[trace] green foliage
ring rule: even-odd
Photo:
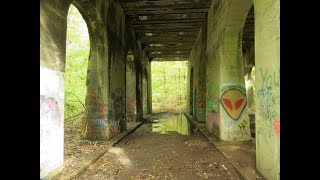
[[[88,62],[89,52],[90,46],[89,37],[88,33],[87,26],[81,15],[75,6],[71,5],[69,10],[67,23],[68,23],[67,31],[66,52],[66,59],[65,82],[65,118],[78,114],[84,110],[85,99],[86,91],[86,82]]]
[[[152,102],[153,112],[164,111],[185,111],[186,105],[186,93],[187,71],[187,61],[165,61],[163,62],[151,62],[152,80]]]

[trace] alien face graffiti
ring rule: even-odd
[[[233,88],[226,90],[222,95],[220,101],[222,105],[222,106],[226,112],[233,120],[238,120],[241,115],[247,103],[246,94],[241,91],[237,89],[231,89]]]

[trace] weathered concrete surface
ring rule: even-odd
[[[122,8],[119,3],[114,3],[112,8],[108,9],[107,28],[109,33],[108,40],[108,47],[110,51],[108,59],[109,59],[108,67],[110,72],[109,75],[109,81],[110,79],[109,88],[110,92],[108,98],[109,99],[108,114],[109,138],[121,132],[126,129],[126,107],[125,109],[126,101],[126,73],[126,57],[128,49],[128,45],[126,42],[126,38],[125,34],[126,30],[125,21],[125,16]]]
[[[47,76],[41,71],[42,80],[41,87],[45,88],[50,87],[52,92],[57,92],[54,94],[43,91],[41,95],[41,103],[43,103],[44,112],[48,110],[53,113],[56,119],[63,124],[63,111],[58,118],[58,110],[50,109],[59,104],[60,111],[63,110],[64,99],[62,96],[56,104],[46,96],[51,96],[57,101],[55,97],[60,93],[64,94],[63,85],[64,81],[63,74],[65,68],[66,42],[67,14],[71,2],[75,5],[86,22],[90,38],[90,51],[87,75],[86,115],[83,119],[82,137],[91,140],[106,140],[126,129],[125,116],[126,110],[125,106],[126,78],[125,74],[126,70],[125,64],[127,49],[133,49],[135,58],[141,61],[145,59],[145,54],[142,50],[140,42],[136,40],[134,32],[126,25],[124,12],[121,6],[118,2],[111,0],[81,1],[65,1],[56,0],[52,1],[40,1],[40,62],[41,68],[51,70],[53,75]],[[41,157],[44,161],[45,152],[51,145],[55,147],[55,151],[52,157],[56,157],[56,162],[41,162],[41,177],[49,177],[61,170],[57,167],[62,167],[63,151],[63,127],[61,127],[62,133],[60,135],[51,123],[45,123],[45,128],[49,129],[50,133],[56,134],[55,139],[61,139],[53,142],[50,146],[45,144]],[[137,121],[141,121],[143,113],[142,106],[142,68],[136,68],[139,72],[137,87],[141,89],[136,95],[137,100]],[[52,81],[55,75],[59,75],[58,81]],[[50,100],[48,107],[44,105],[45,100]],[[45,135],[41,136],[41,141],[45,140]],[[51,84],[44,84],[49,81]],[[40,122],[44,119],[40,117]]]
[[[256,85],[256,92],[255,96],[256,104],[256,158],[257,169],[268,179],[280,179],[280,0],[268,0],[262,1],[254,0],[255,10],[255,41]]]
[[[65,58],[66,52],[65,50],[66,34],[68,3],[64,1],[40,1],[40,78],[40,155],[40,178],[51,177],[60,171],[61,171],[63,164],[63,130],[64,108],[64,78]]]
[[[90,38],[90,50],[88,66],[86,87],[87,85],[87,91],[85,103],[86,109],[86,115],[83,119],[82,124],[82,138],[90,140],[105,140],[109,138],[108,128],[109,130],[108,121],[108,113],[107,109],[108,105],[108,99],[107,99],[109,91],[108,85],[109,83],[109,69],[105,68],[108,64],[108,56],[109,52],[108,48],[108,33],[105,29],[105,15],[96,8],[97,4],[91,2],[83,3],[76,3],[75,5],[86,21]],[[108,3],[104,8],[107,8]]]
[[[194,67],[194,83],[195,93],[194,104],[194,116],[197,121],[202,117],[206,117],[206,122],[208,130],[218,136],[221,140],[230,141],[245,141],[250,139],[250,135],[249,120],[246,107],[247,100],[246,97],[244,66],[242,51],[242,35],[243,29],[248,12],[252,5],[252,1],[243,1],[235,0],[233,1],[214,1],[209,10],[207,20],[203,26],[199,34],[196,42],[190,56],[191,63]],[[201,110],[198,105],[203,105],[204,110],[203,115]],[[202,70],[206,66],[206,71]],[[203,71],[207,74],[203,76]],[[206,83],[203,82],[206,78]]]
[[[228,1],[213,1],[208,13],[206,33],[201,29],[197,39],[205,36],[206,42],[206,50],[205,54],[206,60],[206,119],[207,129],[222,140],[229,141],[245,141],[250,140],[250,130],[248,113],[247,108],[247,99],[244,76],[248,73],[249,65],[255,64],[256,68],[256,95],[254,99],[256,100],[256,132],[257,168],[263,176],[269,179],[279,179],[279,171],[280,111],[280,69],[279,42],[280,38],[279,31],[279,1],[269,0],[261,2],[255,1],[254,15],[255,17],[255,47],[250,50],[250,48],[243,58],[242,47],[242,35],[245,22],[248,13],[253,4],[251,0],[242,1],[238,0]],[[194,84],[189,93],[195,97],[198,93],[197,78],[199,78],[199,68],[197,65],[201,56],[200,47],[205,45],[199,44],[197,40],[190,57],[190,67],[194,68]],[[193,102],[195,120],[199,119],[197,106],[196,102]],[[188,76],[191,77],[191,71]],[[190,106],[188,111],[191,112]],[[202,29],[206,29],[203,25]]]
[[[147,115],[149,113],[148,110],[148,78],[149,74],[148,74],[150,66],[149,62],[147,61],[148,62],[143,62],[143,66],[142,81],[143,100],[143,115]]]
[[[199,35],[196,40],[193,48],[191,51],[190,55],[190,59],[191,59],[189,67],[190,72],[192,67],[194,70],[193,82],[194,86],[193,88],[194,93],[193,100],[194,104],[193,109],[193,113],[196,121],[203,122],[205,122],[206,116],[206,110],[205,112],[206,106],[206,72],[205,43],[205,33],[201,32],[206,30],[206,28],[202,28],[199,33]]]
[[[59,71],[53,70],[40,66],[40,119],[40,178],[53,175],[62,169],[63,161],[63,149],[64,141],[63,143],[64,133],[63,135],[64,128],[63,124],[64,114],[64,73]]]
[[[132,51],[129,51],[127,56],[126,67],[126,120],[130,122],[136,122],[137,107],[136,100],[136,76],[135,61],[134,56]]]

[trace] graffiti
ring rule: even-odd
[[[273,126],[277,133],[278,134],[280,134],[280,119],[275,121],[274,120]]]
[[[208,105],[209,110],[212,112],[216,112],[218,106],[213,102],[209,102]]]
[[[203,107],[205,106],[206,102],[206,92],[204,90],[200,89],[198,95],[198,107],[204,108]]]
[[[232,126],[233,125],[233,121],[231,120],[226,119],[224,122],[226,127],[228,127],[228,128]]]
[[[131,102],[129,107],[131,108],[129,110],[128,108],[127,118],[130,120],[134,120],[136,117],[136,101],[133,101]]]
[[[274,110],[273,107],[277,105],[280,101],[280,96],[278,95],[273,95],[272,91],[272,87],[265,87],[267,88],[263,88],[259,89],[257,93],[259,105],[261,112],[262,115],[267,121],[271,122],[278,117],[279,114],[278,114],[277,110]]]
[[[237,89],[231,88],[229,89],[228,89],[222,94],[220,102],[221,102],[222,106],[226,112],[233,120],[238,120],[241,115],[247,103],[246,98],[246,94],[241,91]]]
[[[212,112],[208,112],[207,121],[207,127],[210,132],[214,131],[212,130],[217,130],[219,129],[220,117],[218,112],[214,113]]]
[[[99,106],[98,109],[99,112],[106,112],[107,106],[106,104],[103,104]]]
[[[268,88],[263,88],[257,91],[257,95],[258,97],[271,95],[272,93],[272,88],[270,87],[266,87]]]
[[[250,133],[247,131],[245,131],[245,128],[241,128],[234,130],[235,129],[229,130],[224,131],[224,133],[228,138],[229,139],[236,140],[234,141],[246,139],[246,137],[250,137]]]
[[[106,124],[104,119],[89,119],[91,120],[93,125],[100,126],[105,126],[105,124]]]
[[[262,86],[263,88],[266,87],[279,86],[280,84],[280,70],[279,68],[279,72],[273,72],[273,74],[270,74],[268,71],[268,69],[262,70],[264,69],[260,68],[260,74],[262,78]]]
[[[57,126],[60,126],[60,111],[58,105],[58,103],[53,97],[49,97],[44,95],[40,95],[40,120],[46,117],[48,118],[50,114],[51,116],[51,117]]]
[[[109,119],[108,123],[113,127],[117,127],[118,128],[118,132],[124,130],[121,128],[125,128],[125,123],[126,125],[125,118],[125,98],[123,90],[120,88],[119,88],[112,92],[111,97],[109,100],[109,105],[110,103],[109,110]]]
[[[239,129],[245,131],[247,124],[247,122],[245,121],[243,121],[239,124],[238,125]]]
[[[94,91],[90,90],[88,90],[86,95],[86,99],[89,100],[90,104],[95,104],[98,100],[98,96]]]

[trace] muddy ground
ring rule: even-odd
[[[125,138],[101,157],[97,162],[93,164],[82,174],[75,179],[93,180],[120,179],[208,179],[241,179],[232,166],[216,149],[213,145],[208,142],[200,133],[190,127],[188,128],[190,135],[182,135],[177,132],[171,131],[164,134],[151,131],[156,127],[153,123],[161,118],[175,115],[171,113],[161,113],[154,116],[134,132]]]

